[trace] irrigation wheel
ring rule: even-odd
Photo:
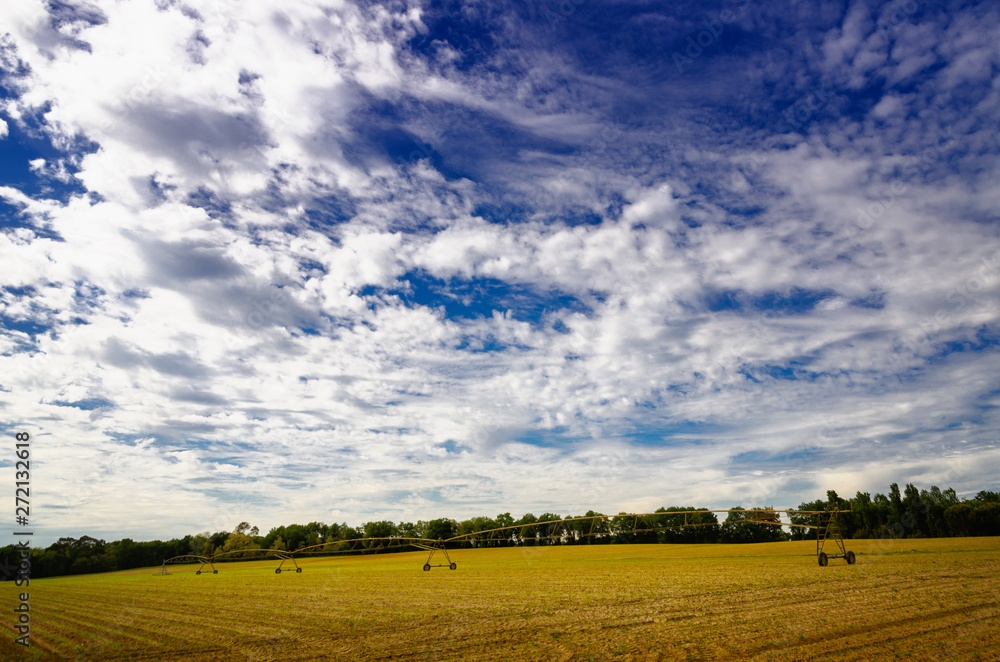
[[[302,572],[302,568],[296,568],[296,573],[300,573]]]
[[[818,556],[818,562],[820,566],[828,566],[828,558],[825,552],[820,552]]]
[[[218,570],[213,570],[213,574],[218,574]]]
[[[196,575],[200,575],[201,574],[201,570],[197,570],[196,573]]]
[[[431,567],[429,563],[427,563],[423,566],[423,570],[425,571],[429,571],[431,568]]]
[[[276,574],[280,574],[281,573],[281,569],[280,568],[276,568],[275,571]]]
[[[457,564],[453,562],[451,563],[450,563],[449,567],[451,570],[455,570],[457,568]]]
[[[845,556],[846,560],[849,565],[852,565],[856,563],[856,559],[855,555],[852,551],[848,551]]]

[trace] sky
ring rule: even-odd
[[[841,496],[888,491],[889,483],[953,487],[961,497],[996,487],[1000,468],[1000,144],[1000,7],[991,2],[526,0],[445,2],[54,0],[4,3],[0,10],[0,434],[30,433],[32,526],[38,545],[62,536],[146,540],[228,530],[245,520],[261,529],[298,522],[410,521],[513,513],[649,512],[661,506],[793,508],[835,489]],[[12,450],[0,460],[5,482],[15,480]]]

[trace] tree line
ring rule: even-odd
[[[839,516],[841,530],[845,538],[926,538],[980,536],[1000,536],[1000,494],[983,490],[970,499],[960,499],[952,488],[942,490],[935,486],[928,490],[921,490],[908,483],[901,493],[898,484],[892,483],[888,495],[858,492],[853,499],[841,499],[835,491],[827,491],[827,499],[800,504],[799,510],[810,510],[836,507],[850,512]],[[809,537],[809,529],[793,529],[792,540]],[[792,516],[792,522],[807,523],[803,517]]]
[[[735,507],[721,523],[714,513],[689,513],[706,509],[690,507],[658,508],[652,522],[662,530],[632,533],[632,521],[625,512],[594,524],[585,522],[549,523],[574,517],[548,513],[538,516],[528,513],[516,520],[509,512],[492,517],[482,516],[460,521],[448,518],[412,522],[372,521],[355,528],[346,524],[314,522],[274,527],[265,536],[245,521],[231,531],[188,535],[178,539],[137,542],[127,538],[109,543],[86,535],[79,538],[63,537],[48,547],[31,549],[31,578],[113,571],[160,565],[166,559],[186,555],[204,556],[225,553],[232,559],[251,555],[255,549],[296,550],[311,546],[361,538],[419,538],[441,540],[476,532],[523,525],[531,527],[490,539],[463,543],[468,546],[524,546],[560,544],[747,543],[811,539],[816,533],[811,529],[793,527],[790,533],[781,527],[745,522],[747,510]],[[979,536],[1000,536],[1000,493],[981,490],[974,498],[959,499],[953,489],[920,490],[908,483],[902,491],[893,482],[887,495],[858,492],[854,498],[844,499],[831,489],[826,498],[800,504],[797,510],[851,510],[838,518],[844,538],[903,538]],[[20,555],[15,545],[0,548],[0,580],[13,579]],[[816,525],[815,515],[791,515],[792,524]],[[602,513],[590,511],[577,517],[605,517]],[[688,527],[669,529],[684,524],[686,511]]]

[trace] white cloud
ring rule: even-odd
[[[901,112],[904,107],[903,101],[897,96],[888,95],[884,97],[872,110],[873,115],[880,118],[885,118],[894,114]]]
[[[650,509],[676,503],[723,507],[755,498],[789,506],[827,490],[885,489],[884,480],[939,480],[973,489],[995,459],[995,349],[1000,262],[996,249],[993,124],[936,98],[968,84],[978,113],[994,112],[982,72],[995,53],[981,37],[960,38],[966,24],[902,23],[887,37],[861,3],[854,3],[839,27],[813,36],[820,52],[802,71],[823,71],[838,87],[824,95],[832,114],[841,96],[881,75],[890,87],[878,102],[846,119],[812,108],[801,134],[756,141],[766,127],[711,127],[716,110],[659,83],[640,86],[595,72],[552,44],[506,42],[489,56],[438,41],[426,59],[415,45],[428,29],[421,9],[285,3],[281,8],[208,2],[181,7],[109,3],[54,24],[41,5],[2,9],[24,70],[4,112],[27,127],[41,111],[39,130],[73,153],[28,163],[47,190],[0,186],[12,222],[0,235],[0,302],[4,417],[44,438],[53,452],[40,458],[52,480],[46,532],[151,537],[229,528],[242,519],[266,527],[289,522],[272,504],[288,503],[300,520],[456,517],[501,511]],[[939,452],[966,462],[948,476],[927,458]],[[614,118],[646,93],[664,107]],[[766,459],[795,453],[819,453],[812,464]],[[74,140],[95,141],[84,155]]]

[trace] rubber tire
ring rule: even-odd
[[[428,563],[423,566],[423,570],[425,571],[429,571],[431,568],[430,564]]]
[[[852,565],[856,563],[856,559],[855,555],[852,551],[848,551],[846,554],[846,560],[849,565]]]
[[[818,556],[818,561],[819,565],[824,567],[828,565],[828,558],[825,552],[820,552]]]
[[[296,568],[296,573],[300,573],[302,572],[302,568]]]
[[[201,574],[201,570],[197,570],[196,573],[196,575],[200,575]]]
[[[450,570],[454,570],[457,568],[457,564],[453,562],[449,565]]]
[[[213,574],[218,574],[218,570],[213,570]]]
[[[280,574],[281,573],[281,569],[280,568],[276,568],[275,571],[276,574]]]

